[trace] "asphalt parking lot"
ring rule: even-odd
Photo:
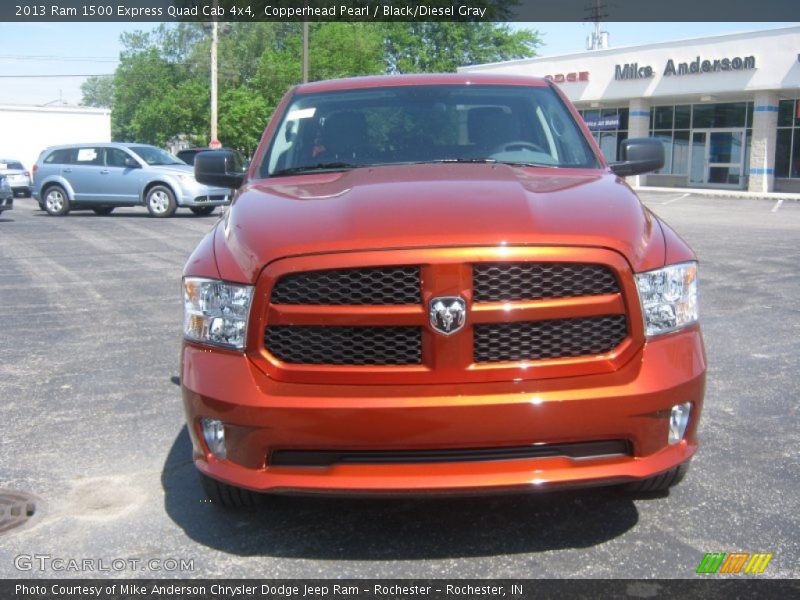
[[[29,199],[16,200],[14,210],[0,216],[0,396],[3,431],[0,437],[0,489],[30,492],[42,500],[30,526],[0,536],[0,577],[58,576],[209,577],[691,577],[706,552],[771,552],[775,555],[762,577],[800,577],[800,436],[798,425],[800,398],[800,203],[733,199],[707,199],[679,194],[644,194],[646,203],[678,230],[701,258],[701,308],[710,368],[701,432],[702,447],[687,478],[667,496],[634,498],[606,489],[507,497],[401,500],[279,498],[257,512],[226,513],[205,502],[191,462],[177,379],[182,308],[179,285],[183,262],[217,218],[182,214],[167,220],[149,218],[144,209],[119,209],[105,218],[83,211],[61,218],[48,217]],[[128,569],[107,573],[62,572],[18,569],[20,555],[101,560],[127,558],[193,561],[190,571]]]

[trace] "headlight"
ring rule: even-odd
[[[178,174],[177,177],[183,184],[195,184],[196,180],[194,176],[189,174]]]
[[[635,275],[644,316],[646,335],[650,337],[676,330],[698,321],[697,288],[697,262],[686,262]]]
[[[248,320],[253,291],[253,286],[228,283],[217,280],[191,277],[186,277],[183,281],[184,313],[184,335],[186,339],[240,350],[244,348]]]

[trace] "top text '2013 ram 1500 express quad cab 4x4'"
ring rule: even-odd
[[[198,182],[239,190],[231,208],[191,255],[183,277],[185,312],[181,383],[195,461],[210,499],[224,505],[248,505],[264,497],[256,492],[379,494],[524,490],[625,483],[639,490],[661,490],[677,483],[697,448],[696,429],[704,393],[706,362],[697,313],[697,262],[688,245],[645,207],[621,177],[656,169],[663,165],[663,148],[653,139],[623,141],[624,161],[608,166],[574,108],[553,83],[540,79],[460,75],[373,77],[311,83],[293,88],[278,106],[247,174],[236,173],[231,155],[223,151],[200,153],[194,166]]]

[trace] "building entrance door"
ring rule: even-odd
[[[745,140],[745,131],[741,129],[694,129],[692,133],[689,180],[690,185],[706,186],[711,187],[740,189],[744,186],[743,171]]]

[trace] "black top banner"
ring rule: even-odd
[[[799,18],[798,0],[668,0],[504,0],[431,0],[427,1],[365,0],[51,0],[12,0],[0,3],[0,20],[9,22],[110,21],[122,22],[219,21],[435,21],[497,21],[518,22],[581,21],[599,17],[601,21],[624,22],[724,21],[728,22],[779,21],[789,22]]]

